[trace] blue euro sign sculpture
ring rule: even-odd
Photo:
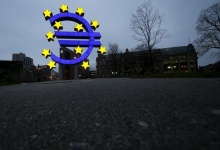
[[[60,13],[53,16],[49,19],[49,20],[52,26],[55,22],[56,21],[73,21],[82,24],[84,29],[87,31],[85,32],[73,32],[59,31],[55,31],[55,35],[58,40],[60,46],[65,47],[74,47],[79,46],[84,47],[88,47],[88,49],[79,57],[75,59],[68,60],[66,59],[62,59],[57,56],[51,52],[51,59],[57,63],[61,64],[65,64],[69,65],[73,64],[77,64],[81,62],[87,58],[90,54],[92,51],[94,47],[99,47],[101,46],[101,42],[99,41],[95,41],[95,39],[99,39],[101,38],[101,34],[98,32],[93,32],[93,30],[90,25],[84,18],[79,15],[73,13],[65,12],[64,13]],[[79,39],[87,39],[89,40],[87,41],[83,40],[83,41]],[[72,40],[74,39],[78,39],[79,40]]]

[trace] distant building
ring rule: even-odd
[[[91,70],[89,71],[90,73],[90,77],[92,78],[96,78],[97,76],[97,72],[95,70]]]
[[[51,80],[59,80],[59,73],[53,70],[51,70]]]
[[[135,74],[139,75],[147,72],[151,72],[150,58],[150,54],[148,50],[140,51],[134,51],[130,52],[129,52],[128,48],[124,53],[113,54],[103,55],[99,55],[96,59],[97,76],[99,77],[128,76]],[[187,72],[195,72],[198,70],[197,53],[194,48],[192,44],[188,44],[190,45],[184,46],[167,48],[157,49],[152,50],[152,55],[154,67],[154,72],[163,73]]]
[[[194,72],[198,71],[198,61],[197,53],[195,50],[194,46],[191,44],[190,44],[187,46],[175,47],[159,49],[160,54],[158,55],[162,58],[159,58],[159,62],[158,67],[160,67],[158,70],[161,72],[169,73],[176,72]]]
[[[29,57],[26,57],[24,53],[20,53],[18,54],[12,54],[12,61],[21,61],[23,65],[23,82],[33,82],[34,80],[34,73],[35,67],[33,63],[33,59]]]
[[[14,81],[18,82],[22,82],[23,80],[23,65],[21,61],[0,61],[0,80]]]
[[[199,66],[199,71],[202,72],[220,72],[220,61],[217,62],[213,64],[209,64],[205,66]]]
[[[78,63],[78,74],[79,78],[78,76],[79,79],[84,79],[91,78],[91,73],[88,67],[86,70],[81,66],[81,62],[79,65]]]
[[[219,61],[215,63],[214,63],[212,67],[213,71],[218,72],[220,72],[220,61]]]
[[[36,67],[37,77],[37,81],[50,81],[51,79],[51,69],[46,65],[39,65]]]
[[[67,65],[59,64],[59,70],[60,80],[73,80],[74,78],[74,66],[72,65]],[[74,52],[69,49],[64,47],[60,47],[60,58],[65,59],[74,59]]]
[[[78,64],[72,65],[65,65],[59,64],[59,76],[60,80],[66,80],[81,79],[88,78],[90,77],[89,70],[90,69],[86,69],[86,70],[81,67],[82,62]],[[68,60],[74,59],[78,57],[79,57],[79,56],[75,54],[75,52],[67,48],[63,47],[61,47],[60,50],[60,58],[65,59],[70,59]]]
[[[23,62],[23,66],[25,67],[29,67],[33,66],[33,59],[29,57],[26,57],[24,53],[20,53],[18,54],[12,54],[12,61],[22,61]]]

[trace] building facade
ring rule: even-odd
[[[24,69],[26,67],[31,67],[35,64],[33,64],[33,59],[29,57],[26,57],[24,53],[20,53],[18,54],[12,54],[12,61],[22,61],[23,63],[23,65]]]
[[[12,54],[12,61],[21,61],[23,65],[23,82],[33,82],[35,80],[34,77],[35,67],[33,63],[33,59],[29,57],[25,57],[27,56],[23,53],[18,53],[20,54]]]
[[[118,76],[116,77],[125,76],[130,76],[135,74],[138,75],[151,72],[150,58],[150,54],[149,51],[145,50],[141,51],[133,51],[129,52],[128,48],[124,53],[104,55],[99,55],[96,59],[97,76],[100,77],[111,77]],[[184,46],[167,48],[157,49],[152,50],[152,56],[153,62],[154,72],[159,73],[164,73],[187,72],[195,72],[198,70],[197,53],[194,48],[192,44],[188,44],[190,45]]]
[[[89,78],[90,74],[89,69],[88,67],[85,71],[85,69],[81,67],[82,63],[78,63],[80,64],[70,65],[65,65],[59,64],[59,79],[62,80],[72,80]],[[74,52],[74,51],[64,47],[61,47],[60,50],[60,58],[65,59],[74,59],[80,56]],[[87,60],[89,59],[85,60],[85,61],[89,61]]]
[[[1,81],[1,80],[14,81],[18,82],[22,82],[23,80],[23,63],[20,61],[0,61],[0,83]]]
[[[60,74],[59,79],[62,80],[73,80],[74,78],[74,66],[72,65],[67,65],[59,64],[59,76]],[[69,49],[64,47],[60,47],[60,58],[65,59],[74,59],[74,55],[75,56],[73,51]]]

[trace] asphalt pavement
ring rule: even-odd
[[[172,150],[176,149],[181,150],[220,150],[220,79],[142,79],[114,78],[112,79],[92,79],[68,81],[32,83],[6,86],[0,86],[0,150],[91,150],[164,150]]]

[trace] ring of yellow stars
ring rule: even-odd
[[[68,5],[62,4],[62,6],[60,8],[60,12],[68,12]]]
[[[83,69],[86,69],[90,67],[89,64],[89,62],[87,62],[83,61],[83,64],[81,66],[85,68]]]
[[[61,25],[61,21],[55,21],[55,24],[53,25],[55,29],[60,30],[64,29],[63,28],[62,23]]]
[[[47,9],[47,10],[44,11],[43,14],[46,20],[53,16],[52,12]]]
[[[83,31],[83,27],[82,24],[79,24],[77,23],[74,29],[75,31],[82,32]]]
[[[93,29],[94,30],[99,27],[99,24],[97,20],[93,20],[92,22],[91,20],[91,26]]]
[[[84,12],[83,8],[77,8],[76,13],[77,14],[81,16],[84,16]]]
[[[100,46],[98,53],[99,51],[101,54],[105,54],[107,51],[106,52],[106,47]]]
[[[78,47],[74,49],[76,54],[82,54],[82,50],[83,50],[79,45]]]
[[[55,34],[49,31],[46,35],[48,41],[52,41],[50,40],[54,41]]]
[[[56,66],[56,62],[50,60],[50,62],[46,65],[50,67],[50,69],[56,68],[55,64]]]
[[[46,58],[51,55],[50,50],[51,49],[44,49],[42,53],[41,54]]]

